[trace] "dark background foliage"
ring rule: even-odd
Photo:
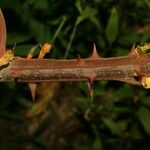
[[[1,100],[0,109],[0,149],[69,149],[81,150],[86,149],[100,150],[107,149],[137,149],[148,150],[150,147],[149,143],[150,129],[150,96],[149,91],[140,87],[113,81],[96,81],[94,91],[94,101],[92,102],[87,88],[85,83],[76,83],[72,82],[60,83],[55,82],[49,83],[42,83],[38,85],[36,102],[32,103],[31,95],[28,86],[24,83],[0,83],[0,89]],[[68,59],[77,57],[77,54],[84,58],[89,57],[92,52],[93,43],[96,44],[98,51],[102,57],[121,56],[127,54],[134,43],[138,44],[142,44],[150,41],[150,0],[82,0],[63,0],[59,1],[51,0],[10,0],[12,1],[1,0],[0,5],[3,11],[5,17],[7,28],[7,47],[12,48],[16,42],[15,55],[26,57],[31,48],[36,45],[50,42],[54,47],[51,53],[46,58]],[[34,57],[37,57],[39,49],[35,51]]]

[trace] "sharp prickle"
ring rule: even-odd
[[[137,48],[136,47],[135,43],[134,43],[130,50],[129,54],[127,55],[130,56],[138,56]]]
[[[93,51],[91,56],[89,57],[92,59],[100,59],[100,56],[98,55],[95,43],[93,45]]]
[[[85,63],[83,59],[81,58],[79,54],[77,55],[78,57],[76,62],[76,66],[81,66],[82,67]]]
[[[89,93],[93,101],[94,93],[93,95],[94,91],[94,86],[95,74],[92,74],[92,73],[88,75],[87,78],[88,81],[87,84],[89,91]]]
[[[33,102],[35,101],[35,97],[37,85],[36,83],[28,83],[30,91],[31,91],[31,94]]]

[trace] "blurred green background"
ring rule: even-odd
[[[67,149],[84,150],[105,150],[109,149],[114,150],[130,150],[134,149],[143,150],[150,150],[150,91],[146,90],[141,87],[131,85],[124,83],[112,81],[96,81],[94,89],[94,100],[92,103],[86,84],[82,82],[54,82],[38,84],[36,102],[33,103],[27,83],[0,83],[0,150],[19,149],[31,150]],[[50,58],[64,59],[77,58],[78,53],[83,58],[89,57],[92,52],[93,43],[96,44],[98,52],[103,57],[121,56],[127,54],[134,43],[139,44],[150,42],[150,1],[148,0],[63,0],[59,1],[53,0],[10,0],[12,1],[1,0],[0,3],[6,22],[7,30],[7,47],[12,48],[16,42],[15,55],[26,57],[30,49],[35,45],[50,42],[54,47],[51,53],[45,57]],[[34,57],[37,57],[39,49],[35,51]]]

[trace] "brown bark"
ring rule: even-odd
[[[17,57],[10,62],[8,66],[2,66],[2,68],[0,71],[0,81],[12,81],[16,80],[19,82],[31,82],[54,81],[82,81],[105,80],[115,80],[133,83],[134,84],[140,84],[139,80],[135,80],[134,76],[136,72],[134,71],[137,70],[141,74],[145,76],[149,76],[150,72],[150,55],[148,54],[143,54],[139,55],[127,56],[122,57],[106,58],[95,58],[83,59],[79,58],[76,60],[63,60],[41,59],[32,59],[30,60],[22,58],[17,58]]]
[[[4,19],[1,9],[0,10],[0,56],[1,58],[5,50],[6,46],[6,28]]]

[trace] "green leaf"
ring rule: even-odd
[[[34,9],[37,9],[46,10],[48,7],[48,0],[43,0],[45,1],[41,0],[36,1],[38,0],[26,0],[25,3],[27,5],[31,5],[34,11]]]
[[[20,46],[16,46],[15,51],[15,55],[22,57],[27,57],[27,55],[31,49],[32,48],[36,45],[18,45]],[[33,54],[33,58],[35,54],[36,56],[39,52],[39,49],[37,48]]]
[[[20,33],[14,32],[9,33],[11,32],[8,33],[8,37],[7,41],[8,45],[11,45],[15,43],[18,43],[26,41],[31,38],[31,34],[27,33],[28,34],[24,33]]]
[[[11,120],[19,122],[24,122],[25,121],[23,117],[22,116],[17,114],[18,113],[12,113],[4,111],[2,112],[0,112],[0,116],[3,117],[8,118],[6,119]]]
[[[71,34],[69,43],[68,43],[67,47],[64,57],[65,59],[68,55],[74,39],[76,34],[77,28],[80,23],[85,20],[88,19],[93,23],[94,23],[99,29],[100,25],[96,17],[95,18],[96,12],[96,10],[92,8],[87,6],[81,13],[77,18],[76,22]]]
[[[125,129],[127,125],[128,121],[118,121],[116,122],[109,118],[104,118],[103,116],[102,120],[104,123],[109,129],[112,133],[113,134],[121,135],[122,133]]]
[[[150,103],[149,96],[145,96],[141,98],[141,103],[146,106],[150,107]]]
[[[144,33],[141,39],[140,43],[142,44],[146,42],[150,39],[150,29],[147,29]]]
[[[117,10],[114,6],[111,11],[111,14],[108,20],[108,22],[106,28],[106,36],[110,44],[112,44],[115,40],[118,34],[119,26],[119,21],[118,23],[119,19]]]
[[[138,112],[138,117],[144,128],[148,135],[150,135],[150,110],[143,106],[142,106]]]
[[[75,97],[75,100],[74,105],[77,106],[77,107],[83,109],[81,110],[86,110],[88,107],[89,109],[89,105],[91,104],[91,99],[89,98],[84,99],[86,98],[84,97]]]
[[[102,142],[100,138],[98,137],[97,137],[94,142],[92,148],[94,150],[102,150]]]
[[[148,0],[144,0],[144,1],[147,5],[150,10],[150,1]]]
[[[88,150],[89,147],[88,147],[84,145],[75,144],[74,147],[75,150],[86,150],[84,149]]]
[[[86,19],[92,18],[95,17],[96,13],[96,10],[87,6],[82,12],[80,15],[80,17],[79,15],[76,22],[76,26],[80,24],[80,23]]]
[[[118,41],[118,44],[125,45],[126,46],[133,45],[133,43],[137,43],[136,42],[140,40],[138,39],[140,39],[138,34],[134,32],[126,32],[127,34],[120,37]]]
[[[114,91],[114,96],[118,99],[125,99],[132,98],[134,95],[134,91],[132,87],[130,85],[126,84],[122,86],[117,90],[116,91],[115,93]],[[125,91],[129,94],[124,94],[125,92]]]
[[[97,25],[95,26],[99,29],[101,29],[101,28],[100,24],[97,18],[96,17],[93,17],[89,18],[91,22],[95,25]]]
[[[36,0],[35,6],[34,4],[35,9],[47,10],[49,5],[48,4],[48,0],[38,0],[37,2]]]
[[[28,108],[32,106],[34,104],[30,101],[29,101],[23,97],[20,96],[17,100],[16,100],[19,105],[25,108]]]
[[[94,125],[92,125],[92,128],[94,133],[96,137],[94,142],[92,146],[92,149],[95,150],[102,150],[103,148],[103,147],[100,135],[99,136],[99,132],[96,126]]]
[[[76,7],[81,14],[82,11],[81,2],[82,1],[78,0],[77,1],[75,4]]]
[[[38,21],[34,19],[31,19],[29,23],[29,26],[31,31],[35,37],[37,42],[40,43],[44,42],[49,41],[52,39],[52,35],[51,34],[48,26],[43,23]]]
[[[62,30],[62,28],[64,25],[67,19],[67,18],[68,17],[64,16],[63,15],[62,20],[60,24],[54,34],[53,38],[52,39],[52,44],[58,36]]]
[[[132,124],[132,127],[130,131],[131,137],[133,139],[138,140],[142,139],[142,137],[141,133],[139,129],[139,127],[137,123],[133,123],[135,124]]]
[[[26,0],[25,3],[27,5],[31,5],[35,4],[37,0]]]

